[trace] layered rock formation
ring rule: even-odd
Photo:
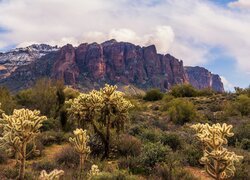
[[[90,44],[84,43],[75,48],[71,45],[67,45],[61,48],[57,51],[50,52],[28,64],[21,66],[12,72],[10,76],[1,80],[0,84],[8,86],[13,90],[17,90],[30,85],[37,79],[45,76],[57,79],[62,79],[68,85],[72,85],[79,88],[93,88],[101,86],[105,83],[128,85],[132,85],[136,87],[144,89],[153,88],[159,88],[162,90],[166,90],[175,84],[186,83],[190,83],[196,87],[199,88],[209,87],[219,91],[223,91],[223,84],[213,83],[209,83],[211,79],[204,77],[210,73],[204,73],[204,75],[198,76],[192,73],[195,69],[192,71],[188,68],[183,68],[183,62],[168,54],[166,55],[158,54],[154,45],[146,47],[141,47],[130,43],[122,42],[118,42],[114,40],[110,40],[100,44],[94,43]],[[212,81],[220,81],[220,77],[209,75],[212,77]],[[196,73],[203,73],[202,70]]]

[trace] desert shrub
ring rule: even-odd
[[[178,170],[174,172],[174,179],[177,180],[181,179],[182,180],[198,180],[198,178],[197,178],[192,174],[186,170],[184,169],[178,169]]]
[[[0,149],[0,164],[2,164],[6,163],[8,158],[7,159],[7,155],[5,151],[3,150],[5,149]]]
[[[243,123],[237,126],[236,127],[234,130],[234,136],[229,139],[228,144],[232,146],[235,146],[237,141],[239,143],[241,144],[241,141],[244,139],[248,139],[249,141],[250,137],[250,130],[249,132],[250,127],[250,123],[248,122],[244,123]]]
[[[179,167],[175,167],[171,172],[169,168],[166,164],[157,164],[155,168],[155,174],[157,177],[157,179],[166,180],[197,180],[192,174],[178,166]]]
[[[144,100],[149,101],[154,101],[161,100],[163,97],[164,96],[163,93],[161,93],[159,89],[150,89],[152,90],[148,90],[143,98]]]
[[[48,172],[49,172],[57,168],[58,168],[57,164],[54,162],[50,160],[46,160],[44,161],[34,162],[32,165],[32,169],[41,172],[39,171],[46,170]]]
[[[55,129],[57,126],[58,128],[58,124],[56,120],[52,118],[47,119],[49,120],[43,122],[42,125],[43,126],[39,129],[42,131],[47,131]]]
[[[163,135],[161,139],[161,142],[165,145],[169,145],[167,146],[171,147],[172,150],[175,151],[181,148],[182,146],[182,141],[181,139],[177,134],[173,133],[167,133],[163,134]]]
[[[154,129],[152,128],[148,129],[144,128],[141,133],[140,136],[140,137],[143,141],[152,142],[159,142],[161,140],[162,136],[162,131],[159,129]]]
[[[118,163],[119,169],[128,169],[129,171],[130,172],[134,174],[140,174],[144,173],[145,169],[143,168],[141,163],[140,160],[139,156],[137,157],[127,156],[129,157],[126,157],[119,159]]]
[[[170,94],[174,96],[175,97],[194,97],[198,95],[198,91],[193,87],[189,84],[181,84],[173,86],[170,90]]]
[[[10,167],[3,170],[3,175],[8,179],[16,179],[19,173],[18,168],[14,168]]]
[[[133,125],[132,128],[131,126],[128,132],[129,134],[135,136],[139,135],[143,132],[143,128],[144,128],[142,124],[135,124],[137,125]]]
[[[168,109],[167,112],[169,116],[171,121],[172,121],[176,124],[180,124],[182,125],[193,120],[197,118],[197,111],[193,103],[183,99],[175,99],[173,100],[167,104]]]
[[[131,175],[126,171],[116,171],[111,173],[107,172],[101,172],[99,175],[92,178],[94,180],[134,180],[139,179],[135,176]]]
[[[245,138],[241,140],[240,147],[245,150],[248,150],[249,152],[250,148],[250,139],[245,139]]]
[[[166,160],[166,156],[168,151],[171,151],[171,148],[167,146],[165,146],[159,142],[157,143],[146,143],[143,148],[142,153],[140,158],[142,163],[145,167],[145,168],[149,168],[149,170],[153,168],[157,163],[164,162]]]
[[[62,149],[59,153],[57,153],[55,157],[55,161],[58,165],[62,165],[68,167],[77,167],[79,163],[79,157],[78,153],[76,153],[72,146],[66,146],[66,147]]]
[[[44,146],[49,146],[53,144],[60,144],[64,142],[68,141],[67,137],[65,137],[65,133],[64,133],[60,131],[59,132],[53,131],[46,131],[39,135],[39,139]]]
[[[119,154],[123,156],[139,156],[141,152],[141,150],[142,144],[140,140],[133,136],[126,134],[119,136],[118,146],[117,144],[117,146]]]
[[[198,96],[211,96],[215,94],[215,91],[213,89],[209,88],[205,88],[197,91],[199,92],[198,93],[197,92]]]
[[[237,165],[237,169],[235,173],[235,176],[231,179],[236,180],[248,180],[250,176],[250,170],[249,172],[250,166],[250,153],[245,151],[238,150],[234,150],[237,152],[235,153],[239,153],[243,155],[244,156],[243,160],[239,163]]]
[[[8,89],[4,87],[0,87],[0,98],[1,108],[6,114],[10,114],[12,113],[14,109],[18,107],[17,103],[14,98],[11,94],[11,93]]]
[[[203,154],[202,145],[200,143],[194,142],[195,143],[188,145],[190,144],[188,144],[184,146],[184,150],[182,151],[182,155],[185,162],[186,163],[191,166],[193,166],[200,167],[200,163],[199,161]]]
[[[240,115],[245,116],[250,115],[250,97],[249,97],[246,95],[239,95],[235,103],[237,110],[242,114]]]

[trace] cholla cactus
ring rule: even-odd
[[[35,149],[35,145],[34,147],[31,151],[27,153],[26,151],[26,147],[28,143],[32,142],[36,136],[39,132],[39,128],[42,126],[42,122],[47,119],[45,116],[39,116],[40,112],[35,110],[33,111],[26,109],[21,109],[17,110],[14,110],[13,115],[7,116],[9,115],[3,114],[3,118],[0,122],[1,125],[2,123],[3,129],[3,137],[0,138],[1,145],[7,147],[9,152],[12,153],[17,153],[17,157],[20,162],[19,179],[23,179],[24,178],[25,168],[25,164],[26,158],[29,154],[33,152],[38,153],[37,149],[36,151]]]
[[[105,152],[103,157],[108,157],[110,149],[110,132],[111,128],[115,128],[118,132],[123,128],[125,123],[128,118],[128,111],[133,105],[123,97],[125,95],[121,92],[117,91],[117,86],[106,85],[99,91],[94,90],[87,94],[82,94],[73,100],[66,102],[71,106],[68,110],[73,117],[78,120],[78,126],[83,127],[85,123],[90,123],[95,131],[101,139],[105,147]]]
[[[97,176],[100,174],[100,171],[97,165],[92,165],[91,169],[88,174],[88,179],[92,179],[92,177]]]
[[[65,175],[64,174],[64,171],[63,170],[59,170],[55,169],[56,170],[51,171],[53,172],[47,173],[45,170],[41,171],[39,178],[39,180],[59,180],[61,176]]]
[[[89,141],[89,136],[87,134],[86,130],[78,129],[77,128],[74,132],[75,137],[71,138],[70,136],[69,140],[70,142],[73,146],[75,150],[80,156],[80,172],[81,172],[83,168],[84,162],[87,158],[87,157],[90,152],[90,148],[87,144]]]
[[[201,123],[194,125],[190,126],[197,131],[197,136],[200,141],[204,144],[204,152],[203,156],[200,161],[201,163],[205,165],[206,171],[211,177],[217,180],[228,179],[234,176],[236,170],[235,167],[235,162],[238,162],[244,157],[236,155],[234,152],[230,152],[225,148],[222,146],[227,144],[228,142],[226,138],[228,137],[232,137],[234,134],[230,132],[233,126],[223,123],[223,125],[218,124],[214,124],[211,126],[208,124],[199,124]]]

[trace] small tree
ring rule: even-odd
[[[84,128],[87,124],[91,124],[94,130],[98,135],[104,144],[105,150],[103,158],[107,158],[109,156],[110,148],[110,132],[112,127],[118,132],[124,128],[124,124],[128,119],[128,111],[133,105],[123,97],[125,95],[121,92],[117,91],[116,92],[117,86],[111,86],[106,84],[104,88],[99,91],[94,90],[87,94],[81,94],[76,98],[67,102],[70,106],[68,110],[71,115],[77,120],[78,126]]]
[[[90,152],[90,147],[87,145],[89,141],[89,136],[87,134],[86,130],[78,129],[77,128],[74,132],[75,137],[71,138],[70,136],[69,140],[70,142],[73,146],[76,152],[79,154],[80,158],[80,175],[82,171],[83,170],[84,162],[87,158],[87,157]]]
[[[20,162],[20,166],[18,179],[24,179],[25,169],[25,165],[26,157],[33,152],[38,153],[38,149],[37,151],[35,145],[31,151],[27,153],[26,150],[27,144],[34,141],[35,138],[39,132],[39,128],[42,126],[42,122],[47,119],[45,116],[39,116],[40,112],[35,110],[33,111],[26,109],[21,109],[17,110],[14,110],[13,115],[7,116],[9,115],[3,114],[3,120],[0,121],[3,127],[3,134],[2,132],[3,137],[0,138],[1,145],[7,147],[9,152],[13,153],[17,153],[16,159],[17,157],[18,162]]]
[[[190,126],[197,131],[197,136],[200,141],[204,144],[204,152],[203,156],[200,161],[200,163],[205,165],[206,172],[213,178],[217,180],[229,179],[230,178],[234,176],[236,170],[235,167],[235,162],[239,162],[243,157],[237,155],[233,152],[228,151],[227,149],[223,147],[223,145],[227,145],[228,142],[226,138],[228,137],[232,137],[234,134],[230,132],[233,126],[232,125],[228,125],[224,123],[223,124],[222,126],[218,123],[211,126],[208,124],[199,124],[201,123],[194,125]]]

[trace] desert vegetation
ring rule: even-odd
[[[66,179],[146,179],[179,180],[214,179],[218,180],[227,179],[244,180],[249,179],[250,159],[250,93],[250,88],[242,89],[237,87],[235,93],[218,93],[209,89],[197,90],[188,84],[174,86],[168,92],[152,89],[144,94],[132,95],[118,91],[116,86],[107,85],[100,89],[84,92],[65,86],[62,82],[45,79],[40,79],[33,87],[17,92],[11,92],[4,87],[0,88],[1,115],[0,126],[0,179],[39,179],[43,180]]]

